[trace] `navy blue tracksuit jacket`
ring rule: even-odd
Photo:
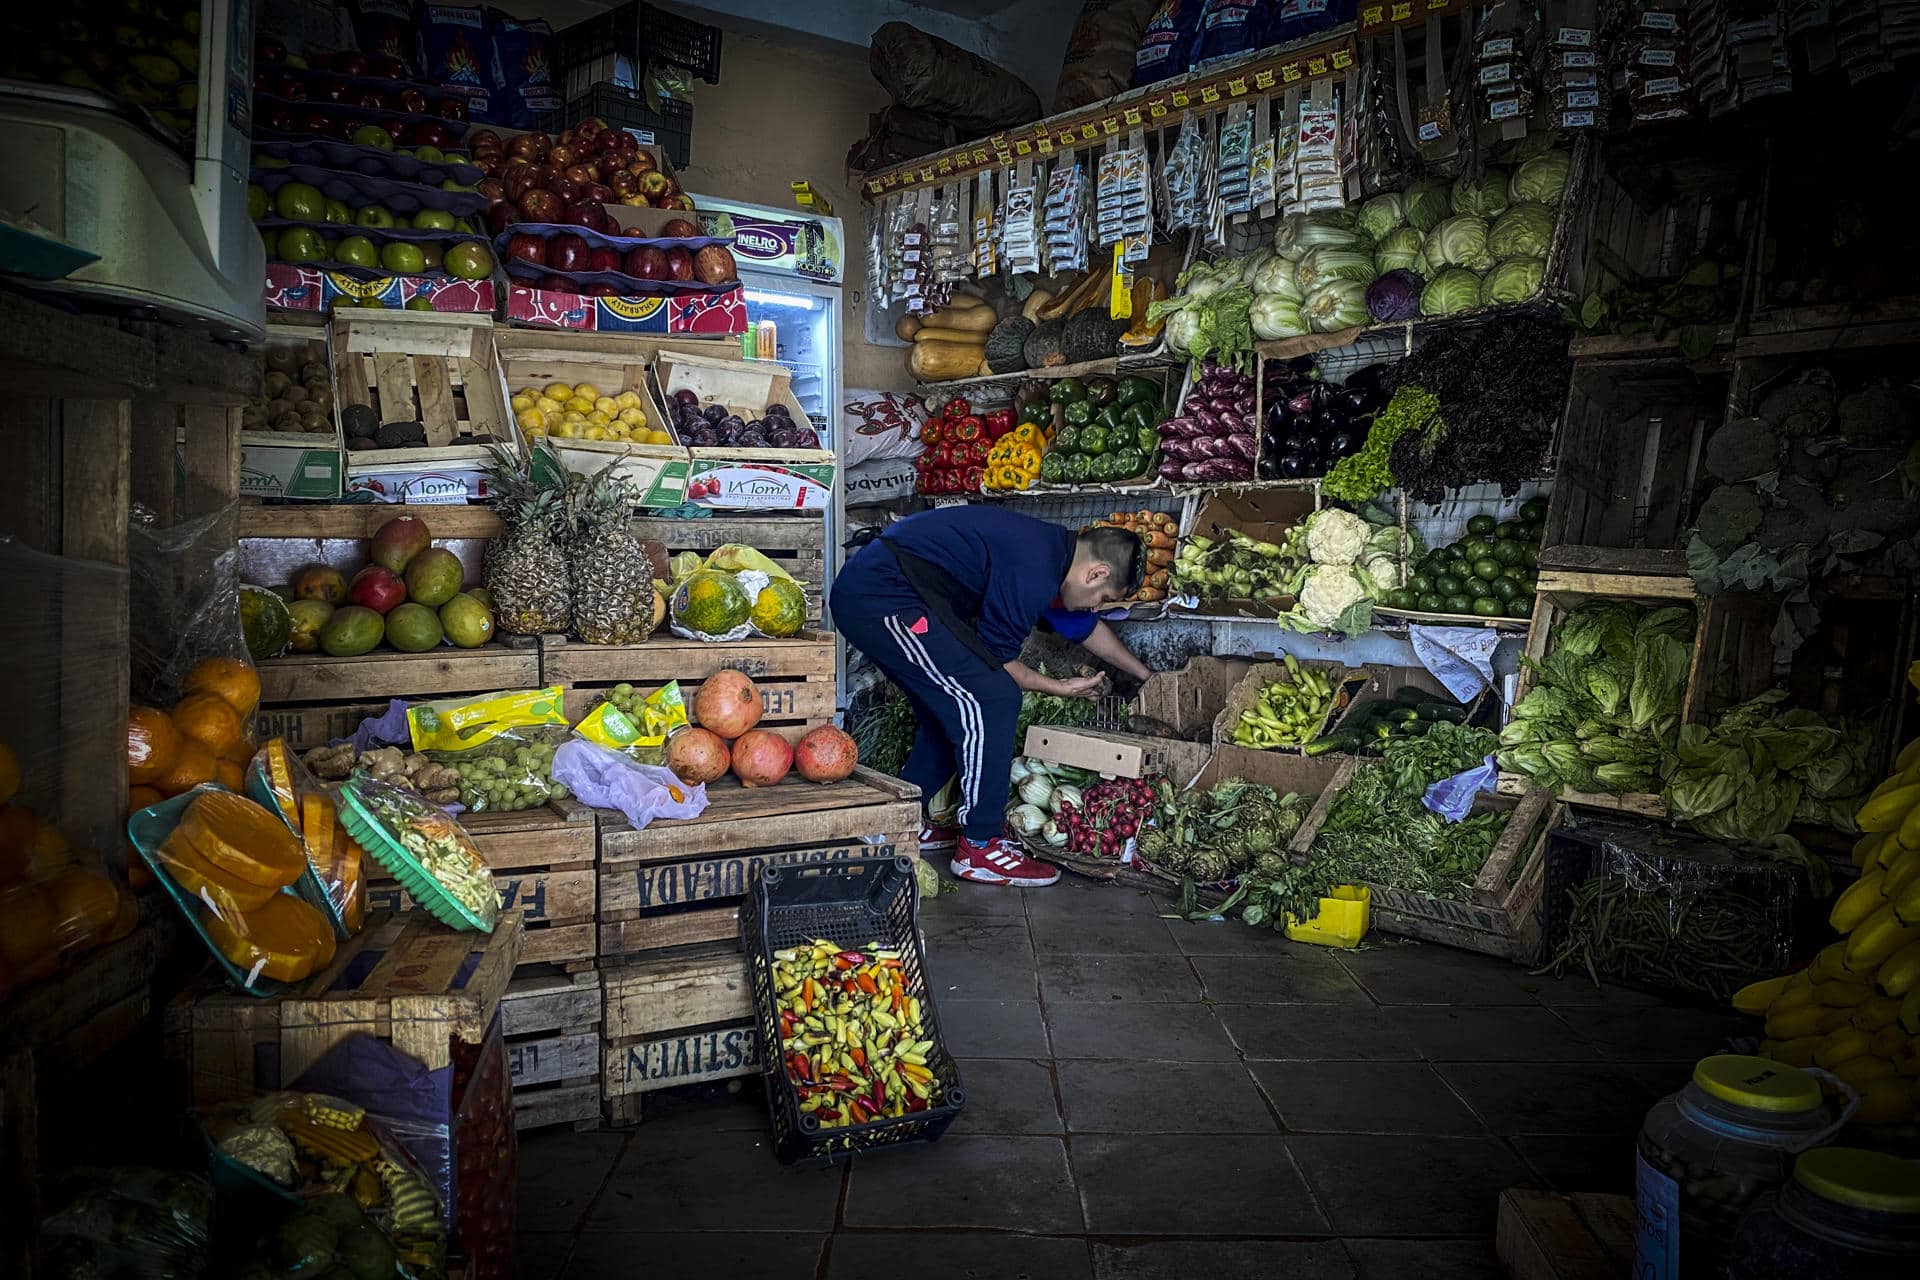
[[[1057,593],[1073,559],[1076,533],[996,506],[969,504],[921,513],[899,521],[852,557],[837,577],[830,597],[834,626],[903,690],[918,714],[919,728],[902,776],[930,798],[956,773],[960,781],[959,821],[968,839],[981,842],[1001,833],[1021,694],[1002,664],[1016,658],[1035,623],[1044,622],[1070,640],[1083,640],[1098,622],[1092,613],[1058,608]]]

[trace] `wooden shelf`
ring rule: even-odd
[[[1152,352],[1129,354],[1076,364],[943,381],[915,384],[914,392],[929,396],[945,393],[960,394],[986,389],[1009,388],[1028,380],[1058,380],[1068,378],[1113,377],[1152,373],[1185,366],[1186,360],[1157,349]]]
[[[536,648],[510,648],[497,642],[470,650],[442,646],[420,654],[383,649],[352,657],[335,657],[325,654],[291,654],[259,662],[263,705],[269,709],[280,703],[371,701],[393,698],[420,699],[440,694],[537,687],[540,676],[540,654]]]

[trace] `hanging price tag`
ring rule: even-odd
[[[1272,88],[1276,81],[1275,73],[1271,68],[1259,70],[1254,77],[1254,88],[1264,90]]]
[[[1216,85],[1209,84],[1202,87],[1201,92],[1201,100],[1203,104],[1210,104],[1217,103],[1221,96],[1219,89]]]

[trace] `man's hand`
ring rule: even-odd
[[[1106,676],[1097,674],[1074,677],[1056,682],[1058,687],[1055,691],[1058,696],[1085,697],[1095,696],[1106,684]]]

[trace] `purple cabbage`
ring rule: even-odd
[[[1418,273],[1410,269],[1401,268],[1387,272],[1376,278],[1366,291],[1366,305],[1370,318],[1379,323],[1409,320],[1420,316],[1420,298],[1425,283]]]

